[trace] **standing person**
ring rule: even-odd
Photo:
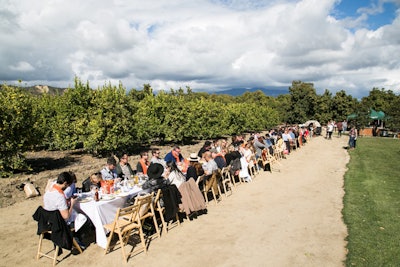
[[[343,124],[340,120],[337,124],[338,135],[339,139],[342,135],[343,128]]]
[[[140,154],[140,158],[139,163],[138,161],[136,168],[137,166],[137,173],[147,175],[148,166],[150,165],[148,154],[148,151],[141,151]]]
[[[310,139],[312,139],[314,131],[314,127],[313,123],[310,123],[308,127],[309,135]]]
[[[343,132],[344,134],[347,130],[347,122],[345,119],[342,124],[343,128]]]
[[[357,129],[356,130],[355,126],[352,126],[349,132],[349,149],[354,149],[356,146],[356,142],[358,134]]]
[[[116,172],[118,177],[123,178],[124,176],[129,179],[134,173],[132,168],[128,161],[129,159],[129,157],[127,153],[125,152],[123,152],[118,155],[119,161],[119,162],[116,167]]]
[[[283,135],[282,133],[282,138],[286,146],[286,150],[288,151],[288,154],[290,154],[291,148],[290,143],[291,137],[287,128],[285,128]]]
[[[114,157],[112,156],[107,159],[107,163],[105,167],[101,170],[102,179],[105,180],[112,180],[116,178],[117,176],[117,174],[115,170],[117,163]]]
[[[331,139],[334,128],[334,126],[333,121],[329,121],[331,122],[328,122],[327,127],[327,139]]]

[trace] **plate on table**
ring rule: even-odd
[[[120,194],[119,192],[117,196],[120,197],[124,197],[129,195],[129,192],[120,192]]]
[[[79,198],[78,200],[80,203],[84,203],[92,201],[94,199],[91,197],[87,197],[83,198]]]
[[[113,195],[103,195],[101,198],[102,201],[105,201],[114,199],[116,197]]]

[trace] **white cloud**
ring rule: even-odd
[[[93,87],[100,86],[109,81],[116,83],[120,80],[128,88],[141,88],[144,83],[150,83],[155,90],[190,86],[193,89],[216,90],[222,88],[253,87],[264,87],[290,84],[293,79],[313,83],[320,93],[327,89],[332,91],[347,90],[349,94],[366,95],[374,87],[383,87],[399,92],[400,84],[398,59],[400,55],[400,17],[390,24],[372,31],[359,26],[354,32],[348,25],[361,25],[365,19],[361,15],[357,21],[338,20],[332,16],[337,0],[284,0],[268,1],[208,0],[108,1],[104,0],[70,1],[18,1],[4,0],[0,11],[0,53],[3,63],[0,67],[0,80],[12,82],[19,79],[31,83],[39,82],[57,86],[67,86],[71,84],[75,75],[90,83]]]
[[[14,65],[10,65],[9,67],[12,71],[23,72],[29,72],[34,70],[34,68],[30,63],[22,61],[21,61]]]

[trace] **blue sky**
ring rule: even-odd
[[[334,93],[342,89],[355,97],[366,96],[372,88],[377,87],[400,93],[400,0],[168,0],[84,0],[42,0],[38,1],[22,0],[0,0],[0,80],[8,84],[14,84],[22,79],[24,85],[49,85],[61,87],[73,86],[74,77],[77,76],[95,88],[110,82],[116,85],[120,82],[128,89],[135,88],[139,89],[148,82],[155,91],[190,87],[195,91],[215,92],[221,90],[235,88],[288,88],[293,80],[313,82],[318,94],[327,89]]]
[[[396,17],[396,10],[398,9],[399,1],[393,1],[361,0],[346,0],[340,2],[335,8],[333,13],[336,18],[339,19],[353,18],[356,19],[364,14],[366,16],[365,21],[366,22],[359,26],[362,26],[372,30],[375,30],[384,25],[391,24]]]

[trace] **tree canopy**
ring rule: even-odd
[[[16,170],[26,168],[23,153],[28,150],[44,149],[63,150],[80,148],[94,154],[108,153],[122,149],[129,150],[143,144],[150,144],[156,141],[182,143],[194,140],[209,139],[249,132],[266,130],[282,124],[299,124],[315,119],[323,124],[332,119],[337,121],[346,119],[349,114],[367,114],[371,108],[386,114],[387,125],[394,129],[400,129],[400,116],[399,111],[400,97],[389,90],[373,88],[368,96],[359,101],[342,90],[332,94],[327,88],[321,96],[317,94],[313,84],[300,81],[293,81],[288,93],[274,97],[265,95],[262,91],[247,92],[240,96],[220,95],[193,91],[190,87],[161,91],[155,94],[149,84],[144,84],[141,90],[127,90],[121,83],[117,86],[106,84],[96,89],[90,87],[89,82],[83,83],[79,78],[75,78],[74,88],[68,88],[62,92],[58,91],[53,94],[45,94],[30,93],[22,87],[3,85],[0,90],[0,175],[4,176]],[[362,116],[364,121],[357,119],[362,124],[368,124],[368,119]]]

